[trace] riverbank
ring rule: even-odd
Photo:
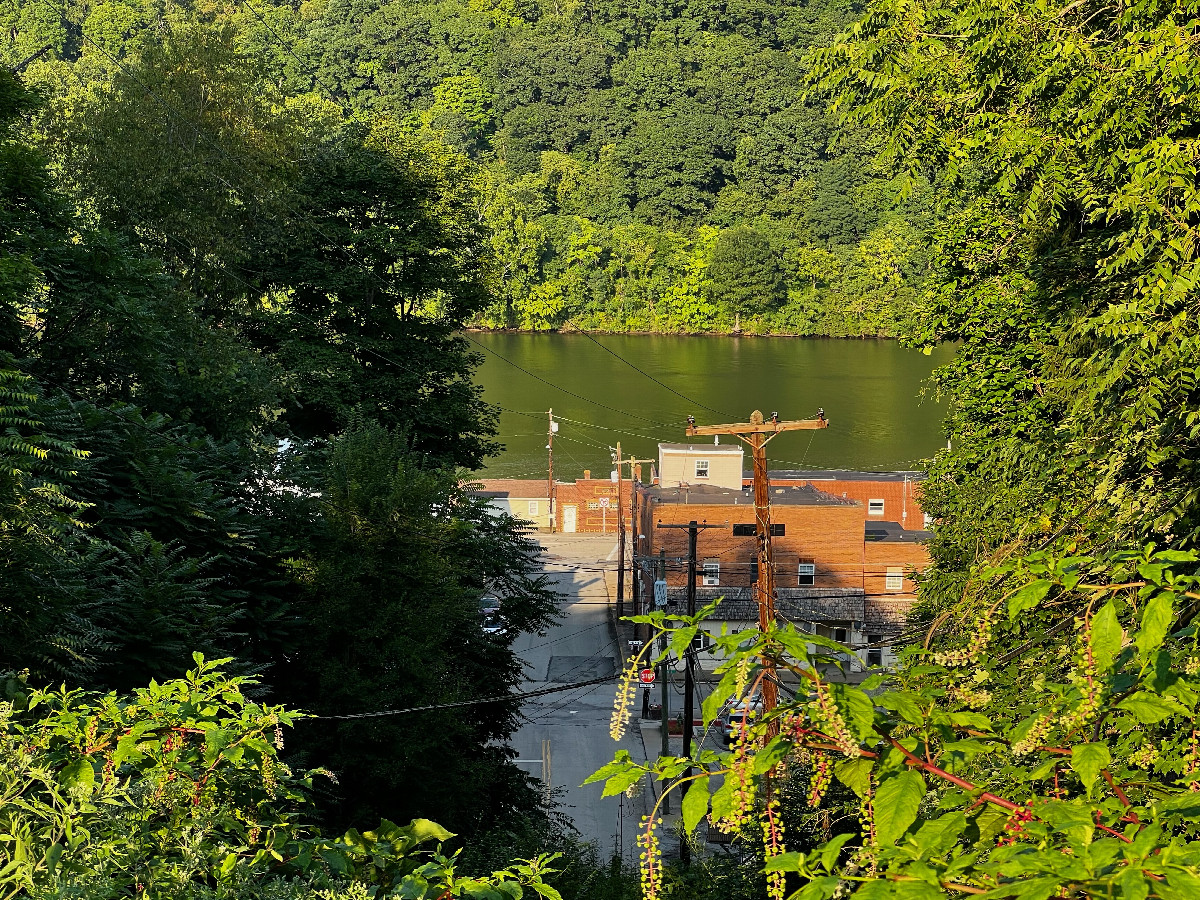
[[[462,331],[473,334],[522,335],[570,335],[574,334],[641,337],[693,337],[704,338],[727,337],[779,337],[805,339],[843,340],[847,341],[860,340],[899,341],[897,336],[885,333],[843,335],[780,331],[756,331],[752,330],[728,331],[674,331],[587,329],[573,327],[553,329],[532,329],[477,326],[468,326]]]

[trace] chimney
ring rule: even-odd
[[[585,468],[583,475],[583,480],[591,480],[591,470]]]

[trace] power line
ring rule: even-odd
[[[663,424],[625,410],[619,409],[577,393],[561,386],[531,371],[498,352],[480,343],[464,333],[462,336],[485,352],[494,356],[534,379],[554,389],[574,398],[624,416],[657,425]]]
[[[650,374],[599,341],[589,333],[576,325],[579,332],[603,350],[621,361],[654,383],[691,404],[722,416],[728,415],[688,396],[666,384],[657,378]],[[568,319],[566,324],[575,324]]]
[[[460,708],[496,702],[512,701],[573,690],[587,686],[596,685],[617,680],[619,673],[567,685],[514,694],[510,694],[449,703],[354,714],[334,715],[306,715],[305,719],[334,720],[351,720],[394,716],[426,711]]]

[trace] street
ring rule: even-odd
[[[617,749],[626,749],[639,762],[647,757],[635,711],[629,730],[619,743],[612,740],[608,731],[617,681],[606,682],[530,699],[521,708],[526,721],[512,739],[522,766],[534,777],[545,777],[544,749],[548,749],[550,781],[555,796],[584,839],[596,845],[603,860],[609,858],[618,847],[626,862],[636,863],[635,831],[644,809],[644,797],[613,797],[601,799],[602,784],[579,786],[593,772],[611,760]],[[514,641],[513,649],[526,665],[526,680],[521,686],[522,691],[559,687],[619,673],[622,658],[612,626],[616,579],[616,541],[614,535],[580,534],[543,534],[538,536],[545,549],[546,570],[555,588],[563,594],[563,619],[543,636],[523,634]]]

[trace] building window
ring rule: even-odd
[[[695,463],[695,478],[709,478],[709,460],[697,460]]]
[[[691,642],[691,651],[696,652],[712,648],[713,643],[711,637],[707,632],[700,630],[693,638]]]
[[[811,560],[801,560],[798,567],[798,586],[811,586],[815,584],[815,563]]]
[[[757,556],[751,557],[750,566],[750,580],[751,584],[757,583],[758,579],[759,565],[759,561]]]
[[[756,535],[756,527],[754,523],[733,524],[733,536],[752,537]],[[785,536],[786,532],[786,527],[784,523],[771,523],[770,532],[773,537],[778,537]]]
[[[539,513],[539,502],[535,500],[533,501],[528,501],[528,515],[533,516],[537,516]]]
[[[847,642],[847,629],[843,628],[832,628],[830,631],[830,637],[835,641],[844,644]]]
[[[885,508],[885,501],[882,499],[868,499],[868,514],[873,516],[878,515],[880,516],[884,514]]]
[[[882,666],[882,648],[878,646],[872,646],[881,643],[881,636],[876,634],[869,634],[866,636],[868,645],[867,652],[867,666],[873,668]]]
[[[904,578],[902,567],[888,567],[886,571],[886,580],[885,587],[887,591],[902,591]]]
[[[926,512],[923,516],[923,530],[929,530],[933,522],[933,517]]]
[[[703,585],[708,586],[718,586],[720,583],[720,567],[719,560],[715,559],[706,559],[703,564]]]

